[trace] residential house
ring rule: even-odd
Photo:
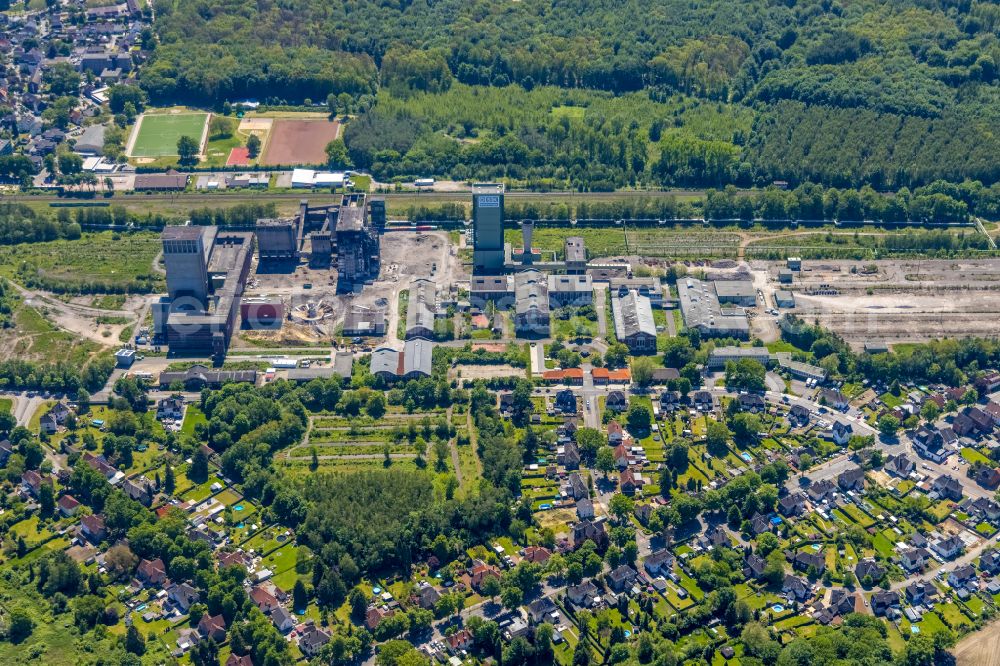
[[[980,570],[989,574],[993,575],[1000,571],[1000,551],[993,549],[989,549],[980,556],[979,567]]]
[[[331,639],[331,635],[323,629],[318,628],[314,625],[310,625],[302,634],[299,640],[299,646],[300,650],[307,658],[311,658],[317,655],[324,645]]]
[[[549,549],[541,546],[529,546],[524,549],[523,560],[529,562],[539,564],[543,564],[548,561],[552,554]]]
[[[558,608],[554,602],[548,597],[542,597],[527,605],[527,612],[530,622],[535,625],[545,622],[548,618],[554,614],[558,614]]]
[[[739,409],[744,412],[759,413],[766,411],[766,403],[761,395],[754,393],[745,393],[739,395],[738,399]]]
[[[920,426],[917,430],[910,434],[910,438],[918,455],[938,463],[942,462],[951,454],[945,447],[950,443],[948,434],[954,435],[954,431],[950,428],[944,429],[933,426],[925,425]]]
[[[244,655],[240,656],[231,653],[226,661],[225,666],[254,666],[252,659],[250,655]],[[136,0],[131,0],[131,2],[136,2]]]
[[[978,588],[978,576],[974,567],[970,563],[962,566],[957,567],[948,574],[947,581],[949,586],[955,589],[963,588],[970,589]]]
[[[966,507],[969,512],[979,517],[988,521],[993,522],[1000,520],[1000,504],[990,499],[981,497],[967,502]]]
[[[157,558],[154,560],[149,560],[143,559],[138,566],[136,574],[139,580],[143,583],[150,586],[162,586],[167,579],[166,575],[165,566],[161,558]]]
[[[1000,483],[1000,469],[988,466],[981,466],[976,470],[974,477],[976,483],[985,488],[995,490]]]
[[[577,400],[575,395],[571,389],[564,389],[557,392],[555,399],[555,408],[560,412],[573,414],[577,413]]]
[[[804,571],[809,571],[812,567],[820,576],[826,569],[825,557],[821,552],[809,551],[799,551],[792,556],[791,561],[794,569]]]
[[[642,525],[647,526],[655,511],[653,504],[649,503],[643,503],[635,506],[633,513]]]
[[[743,571],[744,575],[749,578],[758,579],[763,576],[767,565],[766,561],[755,553],[751,552],[745,556],[745,565]]]
[[[965,436],[976,437],[991,432],[994,424],[991,416],[979,408],[974,406],[964,408],[959,414],[954,417],[952,424],[952,429],[960,436]]]
[[[930,552],[925,548],[909,548],[902,551],[900,555],[900,562],[904,569],[910,572],[921,570],[931,556]]]
[[[856,466],[846,470],[839,475],[837,479],[838,486],[843,490],[863,490],[865,481],[865,471],[860,467]]]
[[[607,409],[615,411],[622,412],[626,410],[628,406],[627,399],[624,392],[619,390],[614,390],[608,393],[605,404]]]
[[[604,522],[599,521],[597,522],[586,520],[582,520],[573,525],[572,536],[572,540],[574,548],[578,548],[584,544],[587,540],[593,541],[599,550],[603,552],[607,548],[608,542],[608,535],[605,528]]]
[[[823,404],[837,410],[844,410],[848,408],[849,402],[847,399],[839,390],[827,388],[821,388],[817,393],[817,401],[821,404]]]
[[[810,499],[814,502],[819,502],[832,496],[836,490],[836,486],[828,479],[823,479],[813,483],[808,488],[806,492]]]
[[[666,413],[671,413],[677,410],[680,406],[680,393],[677,391],[664,391],[660,397],[660,409]]]
[[[37,470],[28,470],[21,475],[21,485],[23,490],[32,496],[37,498],[39,494],[43,481],[43,479]]]
[[[811,596],[811,585],[807,579],[797,576],[786,574],[783,580],[782,591],[790,601],[797,601],[801,602]]]
[[[492,577],[499,578],[501,574],[500,570],[495,566],[486,564],[480,561],[476,561],[469,572],[470,580],[470,584],[474,589],[478,591],[486,579]]]
[[[609,445],[616,445],[622,443],[624,436],[624,431],[621,425],[617,421],[613,420],[607,424],[607,436]]]
[[[595,518],[595,513],[593,503],[590,499],[585,498],[577,501],[576,508],[577,517],[582,520],[587,520]]]
[[[898,593],[890,590],[879,590],[874,593],[870,600],[872,611],[876,616],[888,614],[890,609],[894,607],[898,607],[900,602]]]
[[[807,407],[800,404],[795,404],[790,409],[788,415],[789,419],[793,425],[803,426],[808,424],[810,420],[810,413]]]
[[[630,449],[623,442],[614,448],[613,454],[616,465],[619,470],[624,470],[630,465]]]
[[[470,630],[464,628],[455,633],[446,637],[449,651],[454,654],[467,650],[474,644],[474,636]]]
[[[276,608],[280,606],[278,599],[262,586],[258,585],[251,589],[249,595],[252,601],[262,613],[267,614]]]
[[[97,544],[103,541],[107,534],[105,522],[102,514],[89,514],[82,517],[80,523],[80,533],[88,540],[92,543]]]
[[[617,593],[621,593],[631,588],[635,582],[638,574],[633,568],[623,563],[611,571],[606,576],[606,580],[611,589]]]
[[[431,610],[435,608],[441,597],[440,592],[433,586],[424,582],[419,587],[415,595],[416,603],[422,608],[426,610]]]
[[[661,576],[666,577],[670,575],[673,569],[674,561],[674,557],[670,551],[664,548],[650,554],[643,562],[644,569],[652,576]]]
[[[207,612],[202,617],[197,626],[199,634],[206,639],[210,638],[218,643],[224,641],[226,636],[226,623],[224,617],[220,614],[211,617]]]
[[[567,480],[566,489],[567,494],[575,500],[589,498],[589,488],[582,478],[581,474],[577,472],[573,472]]]
[[[873,584],[877,583],[883,579],[886,574],[886,568],[872,558],[865,558],[859,561],[855,569],[855,575],[859,581],[869,578]]]
[[[963,551],[964,547],[964,542],[957,536],[953,535],[946,538],[939,540],[931,545],[931,548],[941,557],[945,559],[950,559],[955,557]]]
[[[633,495],[642,484],[638,482],[634,474],[631,469],[626,469],[620,473],[619,488],[622,493],[626,495]]]
[[[600,599],[599,591],[592,581],[587,580],[578,585],[571,585],[566,588],[566,597],[576,606],[582,608],[587,608],[592,606]]]
[[[757,511],[750,519],[750,530],[752,534],[756,536],[765,532],[771,531],[771,524],[767,517]]]
[[[778,504],[778,512],[782,515],[788,517],[798,515],[804,508],[806,501],[805,495],[800,492],[793,492],[779,499]]]
[[[394,615],[395,610],[386,606],[371,605],[367,608],[365,619],[365,626],[369,631],[373,631],[385,619]]]
[[[191,606],[200,600],[200,595],[197,589],[190,585],[184,582],[170,585],[166,590],[168,598],[183,614],[188,613]]]
[[[711,411],[714,407],[714,399],[712,393],[704,390],[694,392],[693,403],[697,410],[705,412]]]
[[[913,472],[916,467],[915,462],[909,458],[903,453],[891,456],[885,461],[883,468],[889,474],[902,478],[907,478]]]
[[[963,491],[961,482],[955,478],[949,475],[942,475],[935,480],[932,485],[932,492],[937,494],[938,497],[955,501],[960,501],[962,497]]]
[[[157,404],[157,409],[156,418],[159,420],[182,420],[184,411],[184,402],[180,397],[172,396],[160,400]]]
[[[271,611],[269,618],[280,633],[285,634],[289,632],[297,623],[295,618],[289,611],[282,607],[280,607]]]
[[[558,457],[558,462],[564,466],[567,470],[573,470],[578,469],[581,461],[581,456],[578,448],[575,442],[570,441],[565,444],[561,453]]]
[[[72,495],[64,495],[57,501],[57,506],[60,514],[65,517],[72,517],[79,508],[80,504]]]
[[[853,428],[850,423],[839,421],[834,421],[831,428],[831,438],[836,444],[843,446],[847,444],[852,436]]]

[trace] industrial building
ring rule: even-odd
[[[370,199],[364,193],[344,194],[339,204],[309,207],[307,200],[302,200],[296,215],[289,218],[259,219],[256,224],[260,258],[262,262],[277,262],[296,261],[304,257],[308,258],[310,266],[317,268],[328,267],[333,264],[333,254],[337,254],[338,288],[343,291],[353,290],[355,286],[377,277],[380,267],[380,234],[385,228],[386,216],[384,199]]]
[[[756,304],[756,291],[751,281],[747,280],[719,280],[714,282],[716,292],[718,299],[721,304],[731,304],[746,307],[754,307]]]
[[[631,290],[625,296],[612,295],[612,311],[616,338],[628,347],[633,354],[656,353],[656,329],[650,299],[642,295],[636,290]]]
[[[564,245],[564,258],[567,273],[574,274],[583,273],[586,269],[587,258],[584,238],[577,236],[566,238]]]
[[[474,237],[473,274],[497,274],[503,271],[505,255],[504,234],[504,184],[473,184],[473,233]]]
[[[433,345],[429,340],[421,338],[414,338],[405,342],[403,351],[396,350],[389,347],[379,347],[371,354],[371,374],[387,382],[391,382],[401,379],[414,379],[432,376]]]
[[[514,324],[516,333],[520,335],[543,336],[549,336],[551,322],[548,290],[546,277],[538,271],[530,270],[514,275],[515,293],[515,307]]]
[[[470,281],[470,306],[485,310],[488,304],[492,304],[499,309],[511,308],[513,304],[513,281],[510,275],[473,275]]]
[[[623,296],[634,290],[643,296],[649,299],[652,307],[657,308],[662,308],[664,304],[663,287],[658,278],[652,277],[645,278],[639,277],[634,277],[630,278],[613,278],[609,281],[611,295],[617,294]]]
[[[437,286],[426,278],[417,278],[411,283],[408,294],[406,320],[405,339],[416,338],[420,337],[430,339],[434,337],[436,310]]]
[[[685,325],[690,328],[698,329],[704,337],[732,337],[742,339],[749,339],[750,327],[745,311],[741,308],[723,308],[716,291],[717,283],[705,282],[692,278],[686,278],[677,281],[680,305]]]
[[[257,370],[214,370],[202,365],[195,365],[183,371],[166,371],[161,373],[159,377],[159,384],[162,389],[168,389],[175,384],[181,384],[188,390],[199,390],[206,387],[217,388],[226,383],[256,383],[257,377]]]
[[[380,234],[371,222],[365,194],[344,195],[337,214],[336,231],[338,278],[338,287],[352,286],[376,278],[380,268]]]
[[[357,337],[384,336],[387,330],[387,318],[384,309],[355,306],[345,317],[342,332],[345,336]]]
[[[783,290],[776,290],[774,293],[774,299],[776,307],[781,308],[790,309],[795,307],[795,300],[794,295],[791,291]]]
[[[580,307],[592,304],[594,295],[592,276],[585,274],[562,275],[550,274],[548,278],[548,291],[551,304],[556,307],[565,307],[569,306]]]
[[[221,231],[216,227],[166,227],[162,233],[163,259],[166,270],[167,295],[153,305],[154,338],[167,344],[172,353],[210,354],[222,359],[228,346],[240,308],[240,301],[251,266],[254,241],[254,233]]]
[[[279,329],[282,325],[285,311],[284,304],[280,298],[268,296],[255,296],[243,299],[240,307],[242,324],[243,328],[248,328],[256,330],[265,329]]]

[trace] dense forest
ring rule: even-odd
[[[996,4],[966,0],[902,0],[892,3],[809,0],[785,3],[654,0],[494,3],[483,0],[321,2],[317,0],[245,3],[234,0],[156,1],[158,44],[140,80],[153,101],[216,104],[269,93],[262,101],[279,104],[328,103],[332,111],[356,115],[344,136],[353,162],[383,178],[435,175],[457,178],[505,178],[518,185],[609,189],[632,185],[708,186],[765,184],[777,178],[796,184],[808,180],[838,187],[913,188],[936,180],[997,182],[999,92],[1000,12]]]

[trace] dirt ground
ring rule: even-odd
[[[261,164],[269,165],[322,164],[327,161],[325,150],[326,145],[338,136],[340,125],[337,121],[276,119],[273,124]]]
[[[959,642],[952,651],[956,659],[957,666],[1000,666],[1000,625],[995,622],[980,630],[968,635]]]
[[[778,285],[777,272],[785,262],[753,262],[754,281],[759,288],[763,281],[769,307],[774,289],[787,288],[794,292],[797,305],[792,312],[808,322],[818,321],[836,331],[857,349],[870,339],[891,343],[921,342],[942,337],[992,336],[996,334],[996,314],[1000,309],[1000,260],[889,260],[870,262],[819,260],[803,262],[803,271],[795,273],[793,285]]]
[[[287,311],[312,303],[318,309],[328,312],[329,316],[315,323],[301,324],[285,321],[280,331],[240,331],[236,338],[243,341],[258,340],[281,345],[309,344],[327,342],[343,323],[347,313],[354,307],[383,308],[387,311],[388,324],[385,342],[393,346],[401,346],[397,338],[399,292],[408,288],[412,278],[428,277],[446,291],[454,284],[458,258],[453,255],[445,232],[390,232],[382,236],[381,270],[378,279],[357,293],[338,294],[336,290],[337,276],[335,269],[313,269],[302,263],[289,273],[259,273],[256,269],[246,292],[247,296],[275,296],[282,299]],[[374,339],[369,342],[374,345],[383,341]],[[303,289],[306,283],[313,285],[311,289]]]

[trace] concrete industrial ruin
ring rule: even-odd
[[[167,344],[171,353],[194,354],[210,354],[217,359],[223,359],[240,311],[240,302],[251,266],[255,233],[225,231],[213,226],[166,227],[162,233],[163,259],[166,270],[167,295],[152,305],[154,339]]]
[[[335,253],[339,291],[352,291],[356,286],[376,278],[380,268],[380,234],[385,229],[386,212],[384,199],[369,199],[365,193],[344,194],[338,204],[309,207],[307,200],[302,200],[296,215],[286,218],[259,219],[256,224],[260,259],[263,264],[296,263],[305,257],[313,268],[332,267]]]

